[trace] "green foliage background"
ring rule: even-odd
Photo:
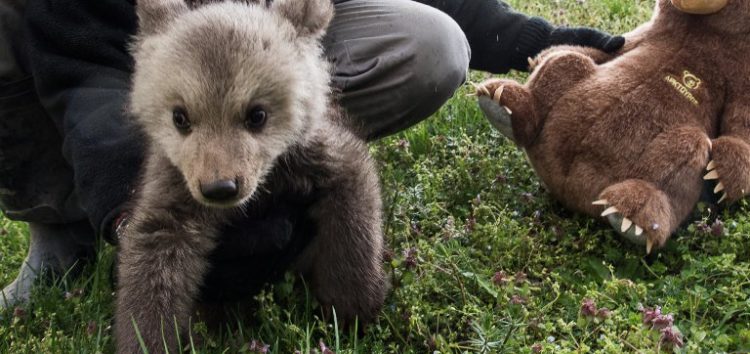
[[[659,333],[642,326],[640,306],[661,306],[664,313],[671,313],[687,344],[678,353],[750,352],[750,224],[747,201],[719,214],[721,227],[708,220],[708,211],[697,211],[698,221],[677,233],[664,251],[646,258],[644,249],[621,240],[606,224],[562,210],[541,187],[521,152],[488,126],[480,114],[467,86],[431,119],[403,133],[371,145],[379,163],[384,193],[387,240],[392,251],[387,266],[394,287],[380,318],[359,337],[321,320],[319,308],[309,297],[302,282],[289,275],[285,281],[271,286],[254,300],[250,318],[239,319],[212,331],[203,322],[194,325],[195,352],[216,353],[252,352],[251,340],[269,344],[271,353],[319,352],[321,341],[337,353],[527,353],[539,351],[546,353],[649,353],[672,350],[659,345]],[[0,312],[0,353],[104,353],[114,350],[111,336],[112,290],[109,277],[114,252],[110,247],[102,246],[98,262],[76,279],[59,279],[52,285],[39,285],[31,303],[14,311]],[[517,9],[562,24],[593,26],[615,33],[625,33],[650,18],[653,0],[514,0],[509,2]],[[25,225],[0,218],[0,284],[6,285],[14,278],[26,252],[28,237]],[[582,300],[591,299],[611,311],[607,319],[593,319],[580,315]],[[481,81],[486,75],[473,72],[472,81]]]

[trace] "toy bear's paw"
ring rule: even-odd
[[[476,86],[476,93],[478,97],[480,107],[490,123],[504,135],[519,145],[526,147],[538,133],[540,125],[534,109],[534,98],[528,89],[515,81],[502,79],[490,79]]]
[[[479,105],[491,125],[511,140],[515,141],[512,125],[512,110],[506,106],[502,104],[502,96],[506,84],[516,84],[508,80],[492,79],[475,86]]]
[[[512,80],[500,79],[491,79],[475,86],[476,94],[479,98],[486,98],[503,108],[509,116],[514,112],[507,106],[509,97],[502,94],[505,92],[506,87],[511,87],[510,90],[523,89],[520,84]]]
[[[740,199],[750,191],[750,146],[740,139],[732,137],[721,137],[714,140],[711,154],[712,158],[705,169],[709,172],[704,177],[705,180],[716,180],[717,183],[713,191],[717,194],[722,193],[718,203],[726,202],[732,203]]]
[[[592,204],[606,208],[600,215],[606,218],[616,231],[631,242],[642,245],[646,244],[646,251],[650,254],[653,249],[662,247],[666,242],[672,230],[671,219],[672,214],[671,207],[665,194],[650,183],[640,180],[628,180],[613,185],[605,189],[600,195],[600,199]]]

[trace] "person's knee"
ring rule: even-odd
[[[398,70],[404,76],[399,80],[402,85],[399,89],[398,99],[392,103],[396,111],[401,113],[401,117],[385,127],[381,128],[370,135],[369,139],[378,138],[398,132],[422,121],[438,111],[454,94],[467,78],[471,53],[466,37],[456,22],[447,15],[433,8],[417,3],[412,3],[419,6],[413,12],[405,15],[401,31],[410,35],[403,54],[409,59],[402,62],[403,67]]]
[[[411,70],[413,77],[415,89],[423,90],[425,104],[438,108],[465,82],[468,73],[470,57],[470,48],[465,35],[456,22],[447,15],[435,9],[431,8],[418,18],[408,21],[411,28],[410,32],[414,34],[413,58]],[[442,102],[430,102],[438,99]]]
[[[369,139],[376,139],[405,129],[425,119],[437,111],[466,80],[470,58],[470,51],[467,39],[456,22],[446,14],[432,7],[413,1],[391,0],[350,0],[337,5],[337,13],[325,43],[328,55],[333,58],[336,68],[333,82],[342,92],[341,103],[348,112],[357,131]]]

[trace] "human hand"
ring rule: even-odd
[[[574,45],[597,48],[607,53],[613,53],[619,50],[625,43],[625,38],[621,36],[613,36],[605,32],[596,29],[584,27],[558,27],[551,32],[550,37],[550,45]]]

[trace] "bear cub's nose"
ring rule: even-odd
[[[225,201],[233,198],[237,196],[238,190],[237,183],[233,180],[219,180],[207,184],[201,183],[200,188],[202,195],[207,199],[213,201]]]

